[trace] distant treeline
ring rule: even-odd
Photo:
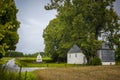
[[[23,57],[25,55],[21,52],[11,51],[7,51],[5,55],[5,57]]]
[[[39,52],[31,54],[25,54],[22,52],[11,51],[7,51],[5,55],[5,57],[37,57],[38,53],[39,54],[42,56],[44,56],[44,52]]]
[[[43,57],[45,56],[44,53],[45,52],[35,52],[37,53],[29,54],[24,54],[24,57],[37,57],[38,53],[39,54]]]

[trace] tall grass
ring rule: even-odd
[[[35,72],[36,76],[37,74],[38,80],[120,80],[120,66],[82,66],[78,67],[74,67],[60,68],[50,68],[42,70],[36,70]]]
[[[6,66],[2,66],[4,67],[0,66],[0,80],[36,80],[36,76],[33,74],[31,73],[33,72],[26,72],[28,71],[24,72],[21,72],[22,67],[21,67],[19,72],[13,72],[8,70]]]

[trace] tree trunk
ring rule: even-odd
[[[92,60],[92,56],[87,56],[87,64],[90,65]]]

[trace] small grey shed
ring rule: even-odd
[[[102,65],[115,65],[115,51],[109,48],[109,46],[105,44],[102,44],[100,51],[99,49],[98,52],[99,58],[101,59],[102,63]]]
[[[85,64],[86,63],[86,59],[84,54],[82,52],[80,48],[75,44],[76,45],[72,45],[74,46],[68,51],[67,56],[67,63],[70,64]]]

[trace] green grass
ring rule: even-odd
[[[18,72],[10,71],[5,68],[7,67],[0,67],[0,80],[37,80],[35,73],[34,75],[33,72],[21,72],[21,70]]]
[[[80,66],[82,65],[73,64],[59,63],[55,63],[51,62],[51,58],[43,58],[43,62],[42,63],[38,63],[36,62],[36,58],[31,58],[27,57],[29,58],[22,58],[16,59],[16,63],[18,66],[27,67],[71,67],[76,66]]]
[[[3,57],[0,61],[0,65],[7,63],[8,60],[13,59],[10,57]]]
[[[61,63],[57,64],[59,63],[26,63],[22,62],[24,63],[19,64],[19,66],[26,67],[63,67],[74,66],[76,65],[72,64]]]
[[[19,80],[19,75],[21,75],[21,80],[26,80],[24,79],[29,80],[120,80],[119,71],[120,73],[120,67],[119,65],[115,66],[86,66],[73,64],[59,63],[48,63],[50,62],[46,63],[45,62],[41,63],[35,63],[36,58],[32,58],[28,57],[29,58],[23,57],[25,58],[20,58],[16,59],[16,63],[20,65],[20,66],[27,67],[48,67],[48,68],[40,70],[36,70],[32,72],[27,72],[27,75],[25,72],[20,74],[20,73],[5,73],[4,75],[6,75],[5,77],[1,75],[3,75],[3,74],[4,73],[0,72],[1,73],[0,76],[1,76],[5,78],[4,80],[10,80],[8,79],[15,80]],[[47,59],[48,61],[52,59],[48,58],[42,58],[45,60]],[[11,76],[17,77],[13,79],[11,77]],[[18,78],[18,79],[15,79],[17,78]]]
[[[21,80],[37,80],[36,76],[37,77],[33,72],[22,72],[21,76]]]

